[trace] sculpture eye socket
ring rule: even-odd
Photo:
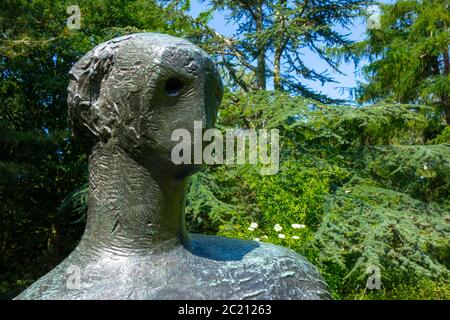
[[[173,78],[168,79],[165,83],[164,89],[166,93],[170,96],[178,96],[180,93],[183,87],[183,82],[179,79],[175,77],[171,77]]]

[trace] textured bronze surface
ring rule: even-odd
[[[291,250],[265,243],[186,233],[184,225],[185,200],[188,178],[200,167],[193,165],[174,165],[170,159],[171,149],[177,142],[171,142],[171,132],[179,127],[193,131],[193,121],[203,121],[207,127],[213,127],[223,92],[221,80],[211,59],[201,50],[187,41],[166,35],[143,33],[116,38],[98,46],[86,54],[72,69],[68,100],[69,112],[74,134],[92,147],[89,163],[90,190],[88,216],[84,235],[76,248],[63,262],[24,291],[15,299],[330,299],[327,286],[313,265]],[[74,268],[80,271],[77,288],[73,287]]]

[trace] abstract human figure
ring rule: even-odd
[[[213,62],[203,51],[187,41],[166,35],[144,33],[120,37],[99,45],[84,56],[70,71],[71,79],[68,90],[69,115],[75,137],[89,144],[92,149],[89,160],[89,193],[88,215],[84,235],[76,248],[65,260],[19,295],[16,299],[329,299],[328,288],[314,266],[293,251],[275,245],[206,235],[187,234],[184,223],[185,199],[189,176],[199,169],[198,165],[175,165],[170,158],[171,150],[178,142],[171,142],[171,132],[178,128],[192,128],[194,121],[202,121],[206,128],[213,127],[223,92],[221,80]]]

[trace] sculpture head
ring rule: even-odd
[[[194,121],[202,121],[206,129],[214,126],[217,110],[223,94],[223,89],[220,77],[213,62],[206,53],[188,41],[166,35],[147,33],[140,33],[117,38],[101,44],[90,51],[73,66],[70,72],[71,79],[68,90],[69,117],[74,135],[87,142],[89,147],[97,145],[113,144],[121,148],[143,166],[156,165],[161,169],[176,175],[192,171],[196,169],[193,165],[175,166],[170,159],[171,150],[176,143],[171,141],[171,134],[175,129],[182,128],[193,131]]]

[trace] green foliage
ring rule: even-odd
[[[344,295],[365,287],[367,276],[366,269],[372,265],[381,268],[381,280],[383,287],[388,290],[403,284],[412,284],[422,278],[447,280],[450,275],[448,267],[450,249],[448,243],[450,228],[448,212],[435,204],[430,204],[419,201],[406,194],[365,184],[357,179],[353,179],[333,194],[329,200],[323,222],[315,236],[315,241],[311,246],[317,255],[315,261],[319,266],[331,287],[339,294]]]
[[[234,214],[234,220],[224,221],[220,227],[219,235],[249,239],[257,239],[264,241],[269,241],[273,243],[299,249],[298,244],[311,239],[322,219],[324,198],[329,190],[329,178],[335,173],[332,167],[317,169],[312,162],[305,158],[290,161],[282,162],[279,173],[275,175],[260,176],[259,168],[247,165],[242,168],[235,168],[244,183],[240,183],[240,190],[233,197],[242,198],[241,203],[244,203],[244,210]],[[251,228],[252,224],[256,223],[259,227]],[[294,229],[295,224],[302,226]],[[280,230],[276,230],[276,225],[280,226]]]
[[[360,171],[378,183],[395,190],[406,193],[417,199],[428,202],[436,202],[442,204],[449,203],[450,195],[450,180],[448,179],[450,164],[450,145],[416,145],[412,146],[404,145],[402,146],[385,146],[365,148],[360,152],[357,166]]]
[[[306,224],[312,228],[316,227],[317,223],[321,221],[321,205],[324,194],[328,192],[329,179],[323,172],[313,168],[306,168],[300,172],[298,168],[300,160],[283,163],[280,172],[275,175],[264,176],[259,179],[254,179],[250,180],[250,185],[255,194],[256,204],[262,212],[262,217],[265,224],[274,225],[280,220],[280,213],[283,217],[283,222],[282,226],[286,228],[295,223],[300,224]],[[253,177],[259,178],[254,172]]]
[[[316,92],[304,83],[308,81],[323,82],[334,81],[328,71],[319,70],[305,61],[304,53],[313,54],[320,58],[327,66],[339,73],[339,65],[334,56],[330,54],[328,49],[339,47],[347,48],[353,43],[346,30],[361,13],[363,8],[373,2],[372,0],[340,0],[318,1],[266,0],[211,0],[212,8],[222,11],[227,11],[226,19],[237,26],[237,34],[229,41],[225,41],[225,47],[217,51],[222,51],[221,57],[228,69],[243,69],[243,73],[247,77],[232,77],[235,83],[244,90],[266,90],[266,83],[268,79],[273,78],[273,87],[277,90],[283,90],[323,101],[329,100],[326,96]],[[229,73],[237,73],[233,70]]]
[[[258,166],[227,167],[227,175],[238,179],[233,184],[231,178],[216,197],[226,203],[230,197],[225,190],[232,190],[232,196],[240,205],[234,207],[232,218],[223,222],[219,228],[219,235],[264,241],[286,246],[304,255],[317,265],[329,284],[336,299],[412,299],[425,298],[440,299],[448,296],[448,286],[442,285],[449,280],[450,247],[448,241],[450,233],[450,162],[449,145],[429,144],[443,131],[439,116],[430,107],[402,105],[377,105],[360,108],[341,106],[324,106],[317,102],[280,93],[259,92],[252,94],[227,93],[220,115],[221,125],[254,128],[280,128],[281,160],[279,173],[271,176],[259,176]],[[365,289],[368,275],[366,271],[369,266],[380,267],[382,289],[376,292]],[[209,178],[217,180],[224,172],[216,170],[209,173]],[[293,228],[292,224],[300,224],[301,228]],[[281,229],[274,229],[277,223]]]

